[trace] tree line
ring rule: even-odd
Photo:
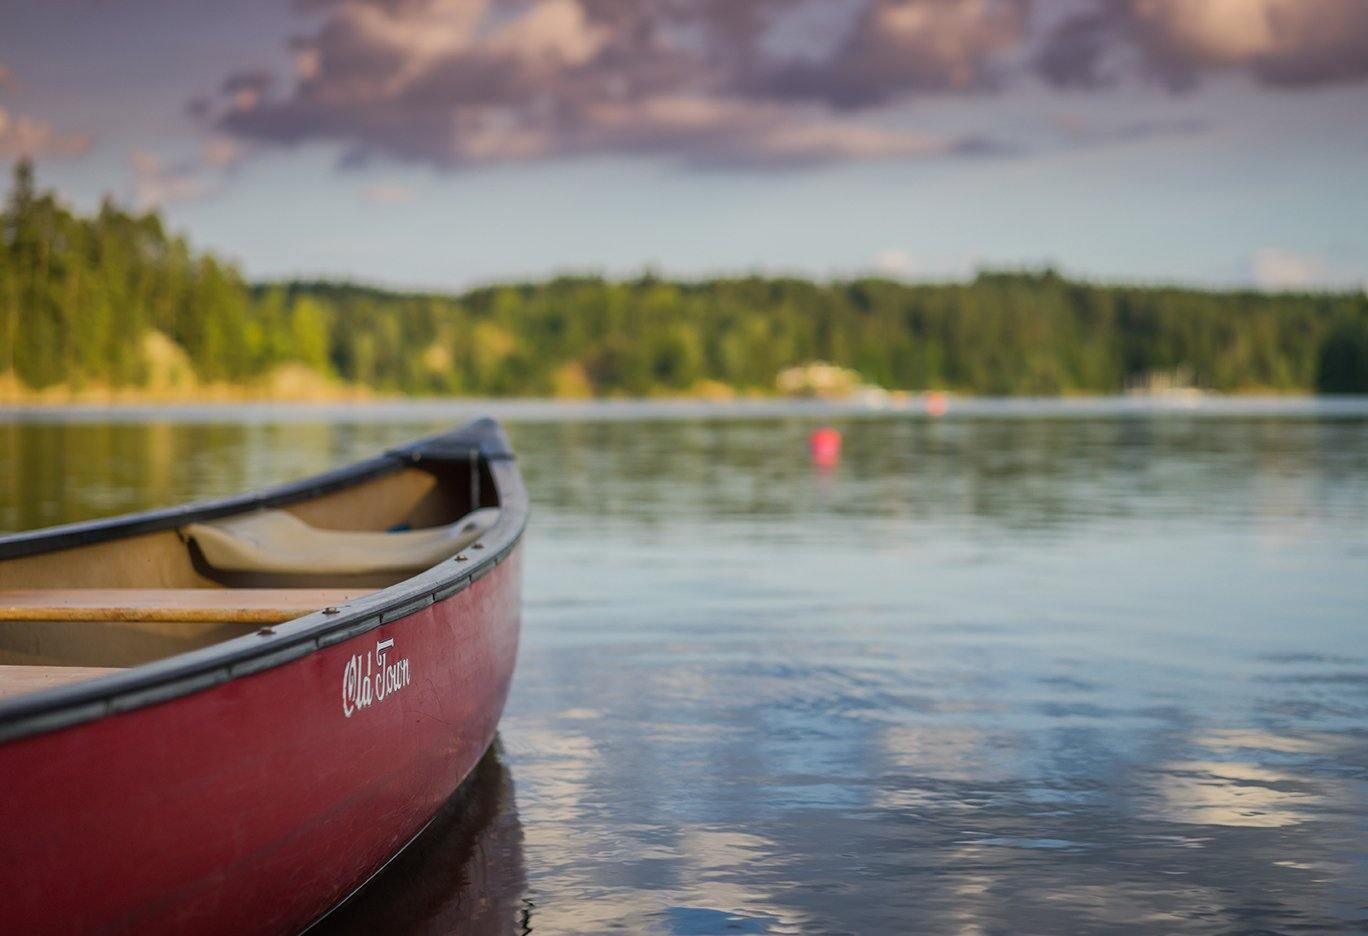
[[[529,395],[653,395],[710,392],[773,393],[778,372],[793,365],[820,360],[852,369],[866,382],[892,389],[937,389],[979,394],[1116,393],[1154,373],[1182,372],[1197,386],[1219,392],[1368,392],[1368,298],[1361,292],[1268,293],[1098,284],[1069,280],[1052,271],[982,273],[970,282],[912,284],[874,277],[827,283],[756,276],[676,283],[650,275],[624,281],[584,276],[482,287],[457,295],[397,292],[325,282],[250,285],[235,267],[168,232],[157,212],[133,213],[106,199],[92,218],[80,216],[34,183],[31,165],[20,162],[0,222],[0,378],[35,391],[54,386],[134,388],[154,386],[170,366],[187,371],[196,383],[253,386],[284,366],[303,368],[327,379],[400,394]]]

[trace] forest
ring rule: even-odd
[[[383,394],[565,397],[775,393],[777,375],[787,367],[819,360],[854,370],[863,382],[892,390],[936,390],[985,395],[1114,394],[1155,374],[1181,373],[1193,387],[1224,393],[1368,393],[1368,297],[1362,292],[1270,293],[1080,282],[1049,271],[983,272],[971,281],[915,284],[874,277],[832,282],[753,276],[682,282],[646,275],[620,282],[590,275],[486,286],[455,295],[404,293],[337,283],[250,284],[232,263],[193,248],[154,212],[133,213],[107,198],[93,217],[82,217],[35,184],[31,165],[19,162],[0,220],[0,389],[12,399],[48,391],[128,391],[192,397],[220,387],[270,397],[284,386],[361,388]]]

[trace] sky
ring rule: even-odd
[[[1049,265],[1099,280],[1259,286],[1266,289],[1362,288],[1368,280],[1368,10],[1366,0],[292,0],[0,0],[0,163],[32,156],[41,181],[84,209],[108,195],[139,208],[157,208],[195,244],[233,258],[251,278],[326,277],[429,290],[568,272],[700,276],[758,271],[833,278],[876,273],[916,280],[970,277],[976,269]]]

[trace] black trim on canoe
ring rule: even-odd
[[[431,436],[387,451],[384,455],[306,479],[239,496],[20,533],[0,537],[0,560],[38,554],[168,529],[251,510],[281,506],[305,500],[423,462],[481,462],[498,491],[499,521],[479,539],[484,549],[466,551],[407,580],[337,606],[335,613],[321,610],[262,631],[97,678],[0,701],[0,742],[61,728],[177,698],[286,663],[400,619],[467,588],[509,556],[524,532],[530,504],[509,443],[498,424],[487,417],[451,432]]]

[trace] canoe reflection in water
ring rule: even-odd
[[[530,905],[523,900],[526,889],[522,827],[518,817],[511,773],[503,761],[497,738],[476,768],[442,809],[427,830],[361,891],[312,929],[309,936],[343,936],[347,934],[524,934],[530,932]]]

